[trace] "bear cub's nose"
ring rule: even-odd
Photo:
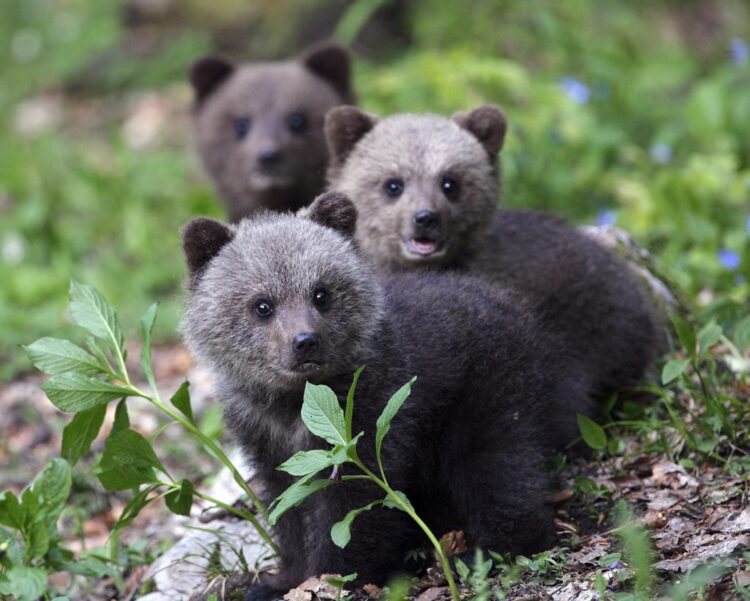
[[[318,334],[310,332],[304,332],[295,336],[292,343],[293,350],[298,357],[304,358],[319,348],[319,338]]]
[[[422,228],[431,228],[437,226],[439,222],[439,215],[432,211],[428,210],[424,210],[416,213],[413,218],[413,222],[415,226]]]
[[[271,166],[279,162],[282,156],[281,151],[277,149],[269,149],[263,151],[259,153],[258,157],[258,161],[262,166],[267,167]]]

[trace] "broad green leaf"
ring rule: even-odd
[[[455,557],[455,562],[456,570],[461,581],[467,583],[471,575],[471,572],[469,568],[459,557]]]
[[[11,490],[4,490],[0,496],[0,524],[18,530],[23,529],[24,513],[18,498]]]
[[[70,466],[64,459],[54,458],[48,466],[37,477],[32,484],[32,489],[37,497],[43,517],[46,519],[49,531],[56,529],[55,525],[66,504],[72,484],[72,478]]]
[[[346,583],[354,581],[358,577],[358,573],[354,572],[345,576],[330,576],[325,578],[325,581],[339,589],[341,589]]]
[[[607,435],[603,428],[598,424],[585,415],[577,414],[578,425],[583,439],[588,446],[593,449],[601,450],[607,447]]]
[[[381,451],[382,443],[390,428],[393,419],[404,403],[409,396],[411,391],[411,387],[417,379],[414,377],[395,392],[388,401],[377,421],[376,442],[376,455],[378,464],[382,471]]]
[[[41,512],[32,516],[32,520],[26,524],[23,533],[23,538],[25,545],[25,562],[29,563],[34,560],[42,558],[47,552],[50,546],[50,537],[55,535],[55,530],[50,530]]]
[[[345,422],[344,413],[335,394],[328,386],[312,384],[308,382],[305,387],[303,404],[301,412],[301,418],[311,433],[325,440],[333,445],[344,444],[348,441]]]
[[[70,573],[93,578],[104,576],[109,576],[115,579],[118,575],[117,569],[95,557],[90,556],[82,559],[66,563],[60,567],[60,571],[64,571]]]
[[[5,580],[0,581],[0,594],[7,595],[13,595],[16,601],[35,601],[47,592],[47,573],[42,567],[31,567],[20,565],[15,565],[4,573]]]
[[[393,493],[401,502],[404,505],[411,511],[414,512],[414,508],[408,498],[403,492],[394,489]],[[382,501],[384,506],[390,509],[398,509],[403,511],[403,508],[399,505],[388,495]]]
[[[362,507],[349,511],[343,519],[332,526],[331,531],[331,538],[335,545],[343,549],[347,546],[351,538],[351,527],[354,519],[362,513],[369,510],[373,507],[382,503],[379,499],[370,503]]]
[[[671,314],[670,318],[673,324],[679,340],[681,344],[691,357],[695,356],[696,350],[696,335],[691,326],[677,314]]]
[[[95,338],[91,336],[87,336],[86,340],[86,344],[91,354],[95,356],[101,365],[108,366],[111,371],[111,366],[106,354],[97,342]]]
[[[664,366],[661,375],[661,380],[663,385],[668,384],[677,378],[683,373],[690,363],[690,359],[678,360],[669,360]]]
[[[720,340],[723,333],[722,327],[714,323],[710,323],[700,330],[698,334],[698,340],[701,353],[707,352],[710,348]]]
[[[123,352],[124,336],[115,311],[102,295],[92,287],[71,280],[70,287],[70,311],[76,323],[90,332],[94,336],[108,342],[112,350]]]
[[[74,415],[73,419],[63,428],[61,455],[75,465],[79,459],[89,451],[91,444],[96,438],[102,426],[106,412],[106,405],[103,404],[88,410],[82,411]]]
[[[38,340],[24,348],[36,368],[51,375],[70,372],[86,376],[100,373],[104,371],[98,360],[80,347],[66,340],[45,337]]]
[[[66,412],[77,412],[84,411],[119,398],[132,395],[132,391],[109,383],[105,381],[68,373],[53,376],[43,384],[42,388],[52,403],[60,410]]]
[[[149,442],[140,434],[127,428],[109,436],[105,444],[105,448],[100,465],[100,471],[98,477],[104,487],[108,490],[122,490],[136,487],[145,483],[157,482],[158,480],[153,470],[155,468],[162,472],[167,473],[165,468],[155,454]]]
[[[356,446],[359,440],[364,434],[364,432],[360,432],[345,445],[337,445],[330,451],[331,463],[333,465],[339,465],[356,458],[357,457]]]
[[[291,486],[273,501],[273,508],[269,516],[269,523],[274,526],[280,517],[288,510],[300,504],[309,496],[325,488],[333,483],[330,479],[321,479],[310,481],[311,475],[298,481]]]
[[[127,407],[126,399],[122,399],[117,405],[115,412],[114,420],[110,436],[115,434],[123,430],[126,430],[130,428],[130,422]]]
[[[352,436],[352,423],[353,417],[354,397],[357,384],[361,373],[365,366],[361,366],[355,371],[352,382],[347,395],[345,410],[345,423],[346,435],[349,440]]]
[[[733,332],[733,341],[740,353],[744,354],[747,349],[750,348],[750,316],[747,316],[736,325]]]
[[[156,391],[156,382],[154,377],[151,353],[152,333],[158,310],[158,303],[154,303],[149,307],[140,320],[142,330],[143,342],[140,355],[142,368],[149,384],[154,391]]]
[[[177,408],[191,423],[195,424],[195,422],[191,406],[191,401],[189,391],[189,383],[186,379],[180,386],[170,400],[171,404]]]
[[[172,491],[166,495],[165,500],[168,507],[172,512],[180,515],[189,516],[193,500],[194,488],[190,481],[183,479],[180,482],[180,488]]]
[[[333,465],[330,452],[322,450],[311,450],[309,451],[299,451],[286,461],[277,467],[276,469],[290,474],[294,476],[304,476],[313,475],[324,469]]]

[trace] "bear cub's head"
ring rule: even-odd
[[[325,128],[330,153],[329,188],[343,192],[354,199],[358,211],[357,242],[363,253],[381,269],[408,268],[418,265],[446,265],[459,261],[476,250],[491,221],[499,196],[499,170],[497,158],[505,137],[506,119],[498,107],[486,105],[448,119],[434,115],[401,114],[382,119],[349,106],[332,109],[327,116]]]
[[[195,97],[195,124],[196,142],[201,159],[219,194],[228,206],[230,219],[236,221],[260,208],[276,210],[296,210],[302,203],[307,204],[323,190],[327,153],[323,129],[324,115],[331,107],[353,101],[350,77],[350,60],[346,50],[334,44],[324,43],[307,49],[298,59],[265,63],[235,64],[225,59],[211,56],[199,59],[192,65],[189,74]]]
[[[208,218],[195,218],[183,228],[182,239],[189,273],[187,307],[183,325],[186,342],[196,356],[239,387],[256,386],[273,393],[302,390],[306,380],[320,382],[335,375],[351,372],[364,362],[382,313],[382,293],[370,270],[355,250],[351,240],[357,212],[349,199],[339,193],[328,193],[321,196],[299,216],[266,212],[232,227]]]

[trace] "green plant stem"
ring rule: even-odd
[[[460,601],[460,595],[452,571],[450,564],[439,541],[430,529],[411,507],[405,503],[390,487],[388,484],[379,478],[371,471],[357,458],[352,460],[369,478],[385,491],[395,504],[412,518],[422,530],[428,538],[438,554],[451,592],[452,601]]]
[[[253,504],[266,521],[268,520],[267,510],[260,500],[250,488],[248,484],[223,451],[212,439],[204,434],[191,422],[180,413],[167,405],[159,398],[148,394],[129,383],[129,389],[135,395],[147,400],[185,427],[213,452],[216,457],[229,469],[234,479],[251,500]],[[254,515],[242,511],[242,516],[252,523],[260,535],[271,547],[275,553],[280,553],[279,548],[273,540],[271,536]],[[235,513],[230,507],[226,506],[224,508]],[[215,499],[205,499],[215,503]],[[221,506],[217,501],[217,505]]]

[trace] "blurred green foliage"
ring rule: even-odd
[[[653,252],[661,269],[696,299],[723,322],[734,319],[750,294],[750,65],[750,9],[745,2],[580,0],[576,2],[474,0],[468,3],[424,0],[404,4],[401,12],[409,37],[378,53],[378,60],[359,55],[355,64],[357,88],[364,108],[380,113],[431,111],[446,114],[488,101],[505,108],[511,127],[502,157],[505,205],[559,211],[579,223],[617,223]],[[177,8],[146,25],[126,26],[124,4],[115,0],[7,0],[0,23],[0,317],[0,378],[29,365],[16,348],[42,335],[64,335],[67,282],[72,277],[97,287],[120,307],[127,329],[134,325],[139,310],[154,300],[164,301],[156,340],[176,339],[183,269],[177,231],[194,214],[222,215],[206,182],[200,176],[187,140],[189,93],[183,77],[189,61],[221,42],[228,23],[237,31],[258,32],[248,49],[274,38],[268,54],[295,54],[310,36],[310,14],[322,13],[316,37],[324,37],[336,28],[323,1],[163,3]],[[124,130],[144,91],[172,99],[166,110],[176,111],[171,134],[155,144],[133,145]],[[19,125],[42,94],[62,99],[62,117],[52,126],[30,131]],[[340,23],[361,23],[363,10],[386,3],[358,0]]]

